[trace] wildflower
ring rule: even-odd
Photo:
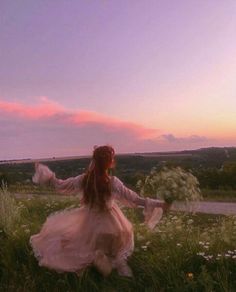
[[[205,257],[203,256],[205,256],[205,252],[200,252],[198,253],[197,254],[197,255]]]
[[[207,255],[209,256],[204,256],[204,258],[208,261],[212,259],[213,257],[213,255]]]
[[[157,195],[163,199],[167,200],[172,201],[176,200],[189,202],[190,201],[197,201],[202,198],[201,193],[199,187],[199,183],[197,179],[191,173],[184,170],[179,167],[177,168],[173,168],[169,169],[165,167],[160,170],[153,168],[150,173],[150,174],[145,177],[144,181],[139,180],[137,184],[138,189],[139,189],[141,194],[145,193],[150,192],[154,195]]]
[[[189,219],[187,222],[188,225],[190,225],[194,222],[193,219]]]
[[[180,247],[181,246],[183,245],[180,243],[175,244]]]
[[[194,276],[192,272],[188,272],[190,273],[187,273],[187,277],[190,279],[193,279]]]
[[[139,234],[137,234],[137,240],[140,241],[144,239],[144,236],[143,236]]]

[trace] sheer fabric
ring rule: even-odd
[[[44,266],[55,270],[59,272],[79,272],[94,263],[96,252],[100,251],[107,256],[113,268],[117,267],[129,257],[132,253],[134,248],[134,242],[133,229],[132,225],[122,212],[117,203],[118,202],[126,206],[134,208],[138,206],[140,199],[137,193],[129,189],[116,177],[111,177],[112,197],[107,203],[107,210],[103,211],[83,205],[79,208],[57,212],[52,214],[48,217],[41,230],[38,234],[31,236],[30,240],[34,253],[38,260],[40,266]],[[65,180],[57,179],[55,175],[49,168],[44,165],[38,164],[33,180],[36,184],[44,184],[49,183],[55,187],[57,191],[63,194],[77,194],[81,199],[83,195],[82,184],[83,174],[78,176],[69,178]]]

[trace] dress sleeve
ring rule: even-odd
[[[112,179],[112,192],[114,196],[114,199],[120,202],[124,205],[129,207],[134,208],[138,207],[140,204],[140,200],[144,200],[144,199],[140,197],[137,193],[126,187],[118,178],[114,176]]]
[[[55,187],[56,190],[62,194],[68,195],[72,195],[79,194],[82,190],[82,180],[84,175],[79,175],[75,177],[71,177],[65,180],[56,178],[56,177],[55,173],[50,170],[46,165],[36,163],[35,168],[35,173],[32,179],[34,183],[42,185],[49,184]]]

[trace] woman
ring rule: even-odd
[[[130,268],[127,264],[127,258],[132,254],[134,246],[133,233],[133,229],[132,225],[122,212],[116,203],[119,202],[126,206],[134,208],[139,207],[144,207],[145,222],[149,228],[153,228],[162,216],[162,209],[165,209],[166,204],[157,200],[139,197],[136,193],[125,187],[121,181],[115,176],[109,176],[108,170],[114,166],[114,157],[115,153],[113,148],[109,146],[101,146],[94,149],[92,160],[86,173],[65,180],[57,179],[55,175],[47,166],[40,164],[35,165],[36,171],[32,181],[39,184],[45,184],[49,183],[55,187],[57,191],[63,194],[78,194],[81,199],[81,207],[58,212],[49,216],[38,234],[31,236],[30,241],[35,254],[39,261],[39,265],[53,269],[59,272],[75,272],[79,275],[86,267],[93,265],[105,276],[109,275],[113,268],[117,269],[119,275],[126,276],[132,276],[132,272]]]

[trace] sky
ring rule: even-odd
[[[56,0],[26,0],[16,1],[0,0],[0,160],[11,159],[69,156],[91,154],[94,145],[112,144],[117,153],[172,151],[210,147],[236,146],[236,0],[145,0]]]

